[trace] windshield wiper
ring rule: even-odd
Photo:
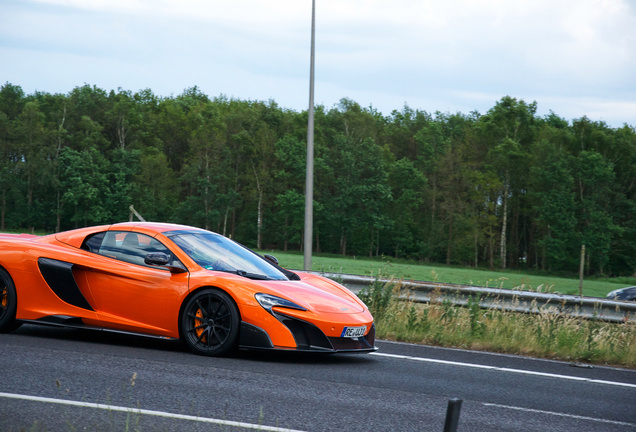
[[[241,270],[236,270],[235,273],[241,276],[257,280],[268,280],[271,278],[265,275],[255,273],[251,273]]]
[[[268,276],[262,274],[254,273],[247,272],[243,270],[218,269],[209,268],[205,267],[209,270],[234,274],[248,278],[256,280],[272,280],[272,278]]]
[[[224,270],[219,269],[214,271],[220,271],[232,274],[236,274],[240,276],[246,277],[250,279],[259,280],[270,280],[271,278],[265,275],[254,273],[250,273],[243,270]]]

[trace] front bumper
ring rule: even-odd
[[[365,336],[356,338],[328,337],[316,326],[305,321],[277,312],[272,313],[281,323],[287,327],[292,334],[296,343],[296,348],[274,346],[269,336],[265,330],[245,322],[241,323],[239,348],[246,349],[279,350],[306,352],[341,353],[357,353],[372,352],[378,349],[374,346],[375,338],[375,328],[373,324]]]

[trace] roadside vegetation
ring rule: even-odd
[[[476,298],[463,307],[441,300],[423,304],[408,299],[408,291],[399,282],[407,279],[510,289],[515,288],[531,291],[578,294],[579,279],[544,275],[535,275],[512,271],[502,272],[444,266],[429,266],[410,263],[336,257],[313,256],[313,270],[328,273],[374,276],[375,282],[368,288],[357,294],[369,307],[375,319],[377,338],[397,341],[522,355],[588,364],[604,364],[636,369],[636,322],[613,323],[569,317],[548,309],[538,314],[523,314],[517,312],[481,309]],[[584,280],[584,296],[603,297],[610,291],[629,285],[636,285],[636,278],[618,278],[610,280]],[[282,265],[289,268],[302,268],[303,256],[298,254],[274,252]]]
[[[522,355],[588,364],[600,364],[636,368],[636,322],[613,323],[569,317],[548,309],[538,314],[524,314],[516,312],[481,309],[477,299],[471,299],[466,307],[456,306],[447,300],[433,301],[425,304],[397,298],[408,293],[397,280],[387,283],[376,280],[374,284],[357,294],[369,307],[375,319],[377,338],[414,343]]]

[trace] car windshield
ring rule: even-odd
[[[178,232],[167,236],[198,264],[208,270],[228,272],[255,279],[289,280],[282,272],[255,253],[233,241],[221,235],[210,232]]]

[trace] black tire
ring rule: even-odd
[[[21,324],[15,320],[17,308],[17,295],[14,283],[8,272],[1,268],[0,269],[0,333],[4,333],[12,331],[18,328]]]
[[[239,333],[240,315],[237,307],[231,297],[223,291],[216,289],[202,289],[188,299],[182,311],[180,320],[181,338],[191,350],[202,355],[217,356],[229,354],[236,348]]]

